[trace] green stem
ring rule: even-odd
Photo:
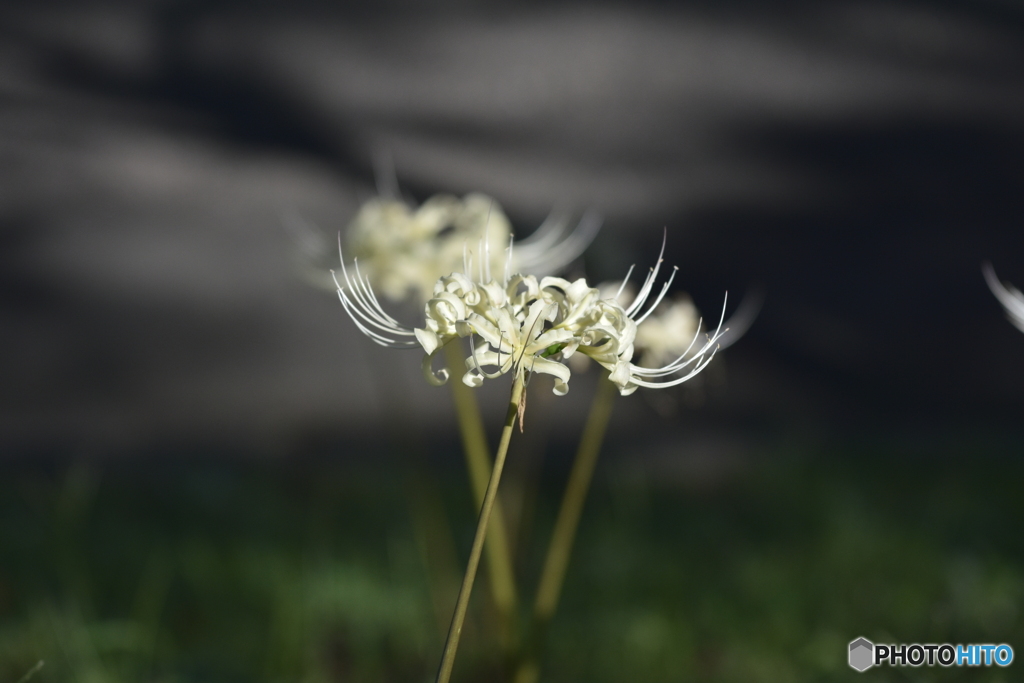
[[[529,683],[537,680],[539,668],[538,657],[546,628],[556,610],[581,516],[613,407],[616,387],[605,374],[599,381],[563,497],[542,570],[532,616],[531,633],[532,646],[525,660],[518,668],[515,679],[516,683]]]
[[[500,501],[495,501],[487,534],[488,541],[485,547],[489,582],[494,602],[502,622],[504,644],[509,649],[514,642],[517,595],[505,519]],[[492,464],[481,415],[473,390],[462,382],[457,373],[449,382],[456,408],[461,436],[475,504],[479,508],[483,503],[487,486],[492,474]],[[464,366],[465,360],[457,343],[450,343],[445,346],[447,365],[452,372]]]
[[[483,499],[477,527],[466,570],[457,600],[455,610],[449,630],[437,677],[437,683],[448,683],[450,678],[469,601],[488,529],[491,516],[494,509],[497,491],[520,402],[524,389],[523,376],[517,371],[513,385],[509,404],[492,472]]]
[[[19,679],[18,683],[26,683],[37,673],[42,669],[45,661],[41,660],[33,667],[20,679]]]

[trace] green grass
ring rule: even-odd
[[[559,612],[552,624],[542,670],[544,681],[735,681],[739,683],[817,681],[1010,681],[1022,662],[1005,669],[881,669],[858,675],[846,666],[846,644],[861,634],[877,642],[1024,643],[1024,500],[1019,494],[1024,464],[994,459],[908,458],[854,453],[843,456],[763,459],[711,487],[669,486],[656,477],[627,474],[615,461],[601,470],[584,518]],[[0,478],[0,683],[17,681],[41,659],[47,663],[32,681],[82,683],[156,681],[427,681],[433,676],[441,648],[443,615],[427,577],[423,540],[411,520],[407,478],[390,476],[398,468],[323,464],[245,464],[236,461],[6,468]],[[477,590],[454,680],[501,680],[503,667],[493,637],[485,585]],[[462,568],[474,520],[463,474],[453,469],[437,482],[437,518],[452,520],[458,568]],[[523,594],[531,596],[557,499],[560,477],[549,475],[521,565]]]

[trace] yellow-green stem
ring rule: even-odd
[[[458,344],[453,342],[445,346],[447,365],[453,375],[449,383],[454,398],[460,431],[475,504],[478,508],[482,505],[488,483],[492,473],[492,464],[481,415],[473,390],[462,382],[456,369],[464,367],[465,361]],[[515,624],[517,595],[505,519],[500,501],[495,501],[485,546],[489,582],[494,602],[502,622],[504,645],[511,648],[515,637]]]
[[[437,676],[437,683],[448,683],[450,678],[473,585],[495,503],[498,487],[524,387],[522,374],[516,372],[508,408],[494,464],[483,499],[477,527],[466,570],[460,590]]]
[[[537,659],[547,625],[556,610],[581,516],[613,407],[616,387],[605,375],[599,381],[570,474],[544,562],[532,615],[531,634],[531,646],[515,677],[516,683],[531,683],[537,679],[539,663]]]
[[[41,660],[33,667],[20,679],[19,679],[18,683],[26,683],[37,673],[42,669],[45,661]]]

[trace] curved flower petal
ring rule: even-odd
[[[513,350],[514,337],[509,329],[510,325],[506,325],[505,329],[501,329],[491,322],[476,313],[470,315],[468,320],[459,325],[460,336],[469,336],[474,333],[478,335],[494,348],[499,349],[507,354],[511,354]]]
[[[439,338],[434,332],[420,328],[416,328],[413,330],[416,337],[426,354],[430,355],[434,353],[441,345]]]
[[[568,391],[568,387],[567,383],[571,375],[569,368],[563,364],[546,358],[534,357],[531,369],[534,372],[551,375],[555,378],[553,393],[560,396],[565,395]]]
[[[563,328],[552,328],[539,335],[536,340],[526,346],[526,355],[532,355],[546,351],[549,347],[565,343],[566,344],[575,338],[574,332]]]
[[[434,386],[441,386],[445,384],[449,377],[449,371],[445,368],[440,369],[435,373],[432,367],[433,359],[437,352],[436,348],[435,351],[424,356],[421,366],[425,377],[428,382]]]
[[[614,365],[610,370],[609,378],[612,382],[621,387],[625,387],[629,384],[631,377],[631,367],[629,361],[618,361]]]

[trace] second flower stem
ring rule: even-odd
[[[582,511],[590,486],[614,402],[616,387],[610,380],[602,379],[597,387],[589,415],[563,497],[540,579],[534,610],[534,619],[543,622],[550,620],[557,606]]]
[[[477,527],[466,570],[460,590],[437,676],[436,683],[449,683],[469,601],[488,529],[489,521],[494,508],[498,487],[524,387],[523,376],[517,371],[515,378],[508,408],[495,460],[483,499]]]

